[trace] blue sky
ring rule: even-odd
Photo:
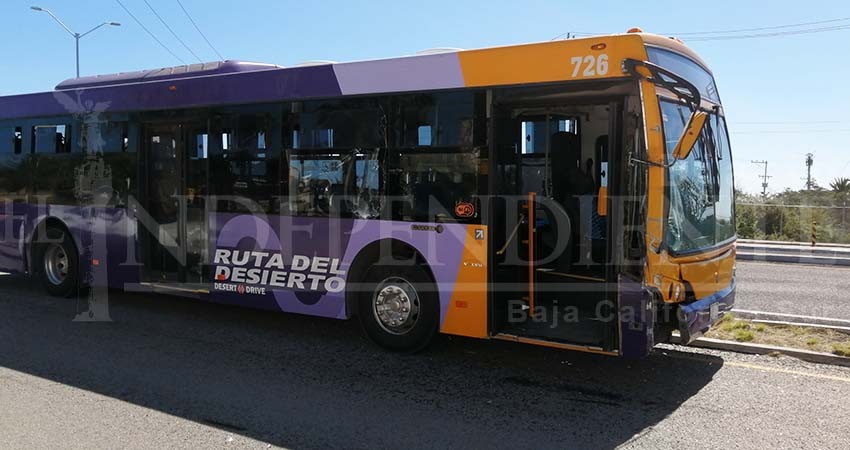
[[[653,33],[677,33],[759,27],[850,17],[850,4],[839,1],[713,1],[709,2],[659,1],[479,1],[332,1],[244,0],[239,1],[181,0],[219,51],[227,58],[291,65],[306,60],[325,59],[343,61],[403,55],[434,47],[472,48],[545,40],[566,32],[622,32],[635,25]],[[850,88],[848,81],[850,29],[815,34],[726,41],[686,42],[705,58],[714,70],[731,129],[738,186],[749,192],[760,191],[759,168],[750,160],[769,160],[772,191],[803,187],[805,153],[815,153],[814,176],[822,186],[838,176],[850,177]],[[117,20],[124,26],[99,30],[82,41],[82,75],[176,65],[181,63],[155,43],[114,0],[5,0],[0,7],[6,25],[0,32],[6,55],[0,62],[0,95],[49,90],[61,80],[74,76],[74,40],[42,13],[31,12],[29,6],[35,4],[52,10],[75,31],[83,32],[103,21]],[[187,45],[206,61],[218,59],[193,28],[175,0],[148,0]],[[194,58],[159,22],[142,0],[121,0],[161,40],[188,63]]]

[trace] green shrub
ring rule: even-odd
[[[834,344],[833,347],[833,353],[839,356],[841,356],[850,357],[850,343],[846,343],[842,344]]]
[[[736,341],[741,342],[752,342],[755,338],[753,332],[747,329],[740,329],[736,331],[734,336]]]

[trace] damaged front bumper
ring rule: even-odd
[[[681,305],[679,311],[679,331],[682,344],[689,344],[703,335],[728,312],[733,308],[735,300],[736,286],[736,282],[734,278],[729,287],[710,296],[690,303]]]

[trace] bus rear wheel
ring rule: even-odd
[[[51,227],[46,230],[47,242],[37,244],[35,262],[40,280],[46,291],[52,296],[65,298],[73,296],[77,292],[79,267],[78,252],[69,234],[64,230],[55,227]]]
[[[425,349],[438,331],[440,314],[438,296],[433,282],[423,268],[417,265],[375,265],[368,271],[358,303],[358,315],[365,332],[372,341],[388,350],[407,353],[414,353]]]

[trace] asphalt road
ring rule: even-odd
[[[356,324],[218,306],[162,296],[112,293],[110,304],[112,323],[74,323],[75,302],[48,298],[26,280],[0,276],[0,449],[77,449],[250,448],[333,449],[506,448],[513,449],[624,448],[850,449],[850,369],[812,365],[785,358],[761,357],[666,347],[644,361],[630,361],[502,342],[443,338],[432,350],[417,356],[390,355],[362,339]]]
[[[737,266],[738,280],[736,298],[736,308],[740,309],[850,320],[850,268],[738,261]]]

